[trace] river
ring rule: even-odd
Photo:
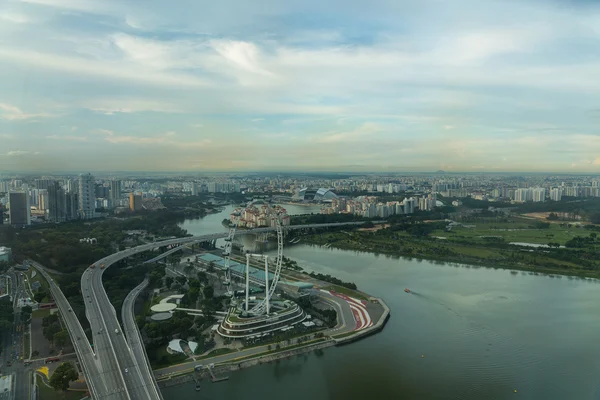
[[[229,381],[217,384],[203,383],[201,392],[196,393],[192,384],[164,389],[165,399],[262,399],[283,398],[293,400],[362,399],[600,399],[600,342],[597,338],[600,331],[600,288],[597,281],[576,278],[537,276],[524,272],[478,267],[448,265],[351,251],[315,247],[300,244],[285,249],[283,254],[298,261],[306,270],[327,273],[357,284],[360,289],[384,299],[391,308],[392,316],[383,332],[351,345],[327,349],[321,357],[311,354],[232,373]],[[403,293],[408,286],[414,293]]]

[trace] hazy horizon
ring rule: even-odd
[[[375,1],[367,4],[342,2],[281,2],[265,0],[259,4],[236,1],[212,3],[183,0],[175,3],[104,0],[6,0],[0,9],[0,171],[118,171],[221,172],[264,171],[385,172],[392,173],[437,171],[487,173],[600,173],[600,3],[589,1],[472,1],[439,2]]]

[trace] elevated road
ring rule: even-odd
[[[120,399],[124,397],[120,394],[125,390],[124,385],[106,378],[105,373],[101,370],[99,361],[91,346],[79,321],[75,314],[71,311],[71,307],[68,301],[58,286],[51,277],[41,265],[33,261],[29,261],[30,265],[34,267],[48,282],[51,293],[67,327],[70,337],[84,373],[89,389],[92,394],[94,399]],[[117,386],[109,386],[115,383]]]
[[[143,282],[131,291],[124,300],[122,307],[122,320],[124,332],[136,362],[140,369],[143,370],[142,379],[152,379],[143,383],[148,387],[157,391],[156,396],[162,399],[162,394],[156,389],[158,385],[149,362],[143,340],[135,318],[134,308],[135,302],[140,293],[146,288],[149,282],[148,277],[146,277]]]

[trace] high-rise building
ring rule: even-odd
[[[38,192],[38,198],[37,205],[39,210],[41,210],[45,211],[49,209],[48,190],[44,189],[39,189]]]
[[[550,199],[553,201],[561,201],[562,197],[562,190],[559,188],[555,188],[550,191]]]
[[[515,201],[521,202],[525,202],[533,200],[532,190],[527,188],[520,188],[515,191]]]
[[[74,220],[78,218],[79,212],[79,208],[78,193],[67,193],[65,197],[66,220]]]
[[[531,190],[532,194],[532,200],[535,202],[543,202],[545,201],[546,189],[544,188],[535,188]]]
[[[48,187],[48,220],[55,222],[62,222],[66,221],[67,217],[67,213],[66,194],[63,188],[59,184],[58,182],[52,182]]]
[[[131,192],[129,198],[129,205],[130,211],[134,212],[138,211],[142,209],[142,195]]]
[[[38,189],[45,189],[47,190],[49,186],[53,181],[49,179],[35,179],[34,184],[35,188]]]
[[[69,179],[67,182],[67,192],[72,193],[78,193],[79,191],[79,184],[78,180]]]
[[[89,173],[79,175],[79,194],[78,198],[79,202],[79,214],[82,219],[90,219],[95,217],[95,178]]]
[[[410,198],[405,198],[403,202],[404,208],[404,214],[412,214],[417,206],[417,199],[416,199],[412,197]]]
[[[121,194],[121,181],[119,180],[114,180],[110,182],[110,199],[113,207],[115,207],[119,205]]]
[[[29,198],[28,194],[23,192],[9,192],[9,219],[11,225],[21,226],[30,225],[31,221],[30,211]]]
[[[193,196],[197,196],[198,194],[198,186],[196,182],[191,182],[191,195]]]

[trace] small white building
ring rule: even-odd
[[[0,247],[0,261],[11,262],[12,260],[12,251],[10,248],[6,247]]]

